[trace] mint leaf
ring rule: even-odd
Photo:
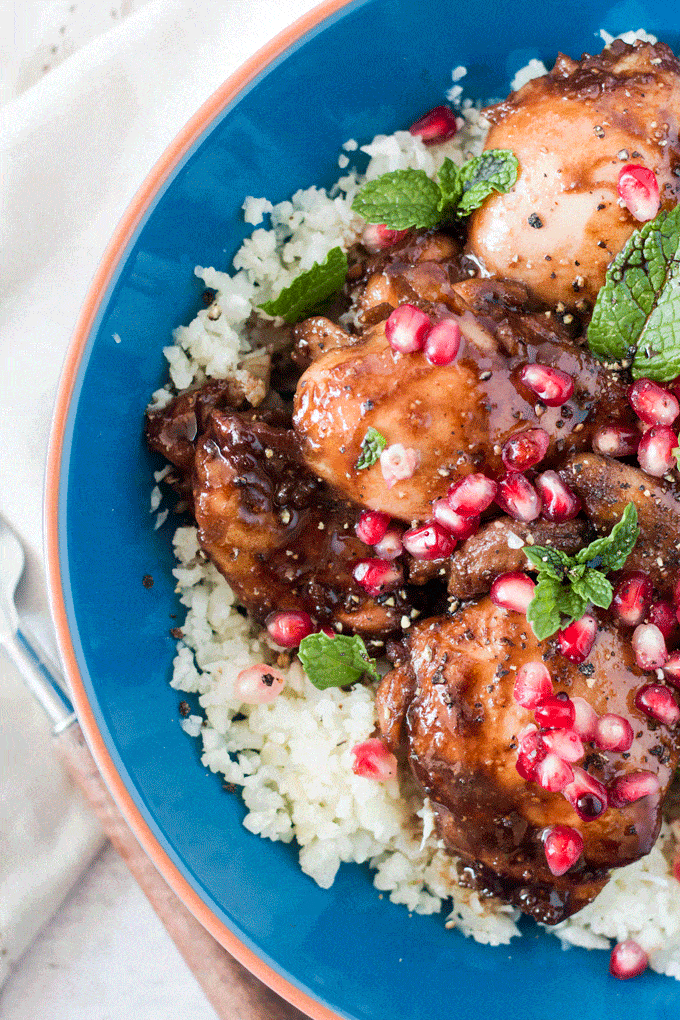
[[[607,609],[611,604],[613,596],[613,587],[607,578],[598,569],[586,568],[583,577],[571,580],[572,590],[586,602]]]
[[[680,470],[680,446],[672,449],[672,455],[675,457],[678,470]]]
[[[379,459],[380,455],[387,445],[387,441],[383,435],[377,430],[371,426],[369,426],[362,442],[360,455],[355,465],[356,470],[361,470],[370,467]]]
[[[440,206],[442,210],[448,205],[457,205],[462,193],[462,183],[459,169],[448,156],[447,156],[438,172],[438,176],[441,192]]]
[[[462,191],[456,210],[456,215],[460,218],[466,216],[482,205],[485,199],[494,192],[507,193],[516,183],[519,166],[517,158],[511,150],[498,149],[486,151],[465,163],[459,172],[459,181]]]
[[[614,526],[610,534],[594,541],[576,554],[576,562],[583,563],[594,568],[609,571],[618,571],[622,568],[635,545],[639,536],[637,509],[633,503],[628,503],[619,522]]]
[[[600,360],[632,363],[631,371],[635,378],[644,377],[661,382],[675,378],[680,372],[680,205],[667,212],[663,212],[634,232],[624,248],[611,263],[607,271],[605,284],[599,292],[587,334],[589,348]]]
[[[388,229],[401,230],[413,227],[434,227],[441,219],[440,210],[441,190],[438,184],[430,179],[423,170],[405,169],[387,173],[366,183],[356,196],[352,204],[352,210],[362,216],[368,223],[385,225]]]
[[[534,590],[533,596],[527,610],[527,619],[531,625],[535,635],[540,640],[550,637],[561,627],[561,614],[558,606],[561,593],[561,586],[559,581],[549,578],[539,580]]]
[[[536,569],[544,576],[552,578],[558,581],[562,580],[567,570],[572,564],[572,558],[565,553],[552,547],[533,546],[524,548],[525,556]]]
[[[258,306],[269,315],[281,317],[287,324],[295,324],[312,312],[326,299],[340,290],[343,286],[348,269],[347,257],[339,246],[330,250],[323,263],[314,263],[310,269],[302,273],[287,287],[282,290],[276,298]]]
[[[298,651],[299,658],[311,683],[319,690],[355,684],[365,675],[375,680],[379,680],[380,676],[374,660],[369,657],[363,640],[358,636],[339,635],[332,637],[320,632],[306,636],[301,642]]]

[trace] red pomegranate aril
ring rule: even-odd
[[[680,687],[680,652],[676,651],[671,654],[662,668],[666,678],[677,687]]]
[[[301,641],[315,630],[313,622],[309,614],[303,611],[283,611],[270,614],[267,618],[265,624],[268,632],[273,641],[280,646],[290,648],[298,647]]]
[[[597,620],[591,614],[586,614],[580,619],[573,622],[558,632],[558,640],[560,652],[570,661],[577,664],[582,663],[589,655],[594,644],[597,632]]]
[[[587,741],[593,740],[595,736],[598,717],[597,713],[587,701],[583,698],[577,696],[572,698],[572,703],[574,707],[575,716],[573,725],[573,729],[578,733],[581,738]]]
[[[609,968],[611,975],[621,980],[625,980],[639,976],[644,972],[648,964],[648,958],[646,953],[634,939],[629,939],[616,945],[611,952]]]
[[[680,413],[680,404],[672,393],[650,380],[644,378],[638,380],[631,385],[628,394],[629,401],[638,417],[643,421],[652,425],[664,425],[671,426]]]
[[[562,370],[553,367],[532,363],[524,366],[520,373],[520,379],[546,406],[560,406],[570,399],[574,390],[574,383],[572,377]]]
[[[671,637],[678,625],[675,609],[671,603],[665,600],[660,600],[652,604],[649,610],[647,622],[651,623],[657,626],[666,640]]]
[[[452,485],[449,489],[447,495],[447,500],[452,509],[465,516],[478,516],[492,504],[497,492],[497,483],[483,474],[478,473],[469,475]]]
[[[439,559],[448,557],[453,551],[457,543],[450,533],[435,520],[420,527],[409,530],[403,533],[402,540],[405,549],[416,559],[429,560]]]
[[[552,679],[546,666],[541,661],[532,661],[521,666],[517,673],[513,691],[514,700],[523,707],[529,709],[534,709],[543,701],[552,695],[553,691]]]
[[[383,512],[367,510],[362,513],[355,527],[355,531],[358,538],[367,545],[372,546],[376,545],[384,536],[388,528],[390,521],[389,515]]]
[[[351,751],[354,761],[351,769],[356,775],[382,782],[394,779],[397,774],[397,761],[395,755],[387,749],[383,741],[378,738],[372,738],[354,746]]]
[[[425,339],[431,328],[431,323],[429,318],[422,310],[411,304],[406,303],[400,305],[391,312],[385,323],[385,336],[392,348],[403,354],[413,353],[423,349]]]
[[[582,768],[575,766],[573,769],[574,777],[573,781],[565,787],[562,793],[583,821],[591,821],[600,816],[608,808],[608,798],[605,786]]]
[[[526,613],[529,604],[533,598],[535,583],[527,574],[518,572],[510,572],[498,576],[491,585],[490,594],[490,599],[497,607],[522,613]]]
[[[563,481],[555,471],[546,471],[539,475],[534,482],[542,502],[542,516],[549,521],[562,522],[572,519],[577,516],[581,509],[581,501]]]
[[[655,773],[641,770],[617,777],[609,786],[608,791],[609,806],[620,809],[646,796],[657,795],[660,790],[660,781]]]
[[[451,364],[457,356],[461,340],[461,330],[455,319],[447,318],[440,321],[430,330],[425,339],[424,346],[424,354],[430,363],[437,366],[445,366]]]
[[[556,754],[550,751],[534,768],[533,780],[541,787],[551,792],[561,792],[567,785],[573,781],[573,771],[570,765]]]
[[[511,436],[503,445],[501,455],[505,467],[510,470],[523,471],[537,464],[544,458],[549,446],[550,438],[548,434],[544,429],[537,428],[523,431]]]
[[[676,607],[676,608],[680,607],[680,577],[675,585],[673,597],[673,603]]]
[[[659,185],[655,174],[648,168],[638,164],[626,164],[619,172],[617,189],[620,197],[634,218],[641,222],[652,220],[657,215],[660,205]]]
[[[430,110],[418,119],[410,126],[409,130],[412,135],[420,137],[425,145],[431,145],[443,142],[454,136],[458,129],[455,113],[451,108],[445,105],[440,105]]]
[[[402,531],[397,528],[390,528],[385,533],[382,539],[374,545],[374,551],[379,558],[385,560],[393,560],[403,553]]]
[[[404,576],[402,567],[388,560],[380,559],[365,559],[357,561],[353,569],[353,577],[362,588],[372,597],[376,597],[394,589],[403,583]]]
[[[264,704],[275,700],[281,692],[285,684],[285,677],[280,671],[266,664],[260,663],[246,668],[240,671],[235,679],[233,687],[235,699],[248,704]]]
[[[615,617],[628,626],[636,626],[642,622],[648,612],[653,596],[653,586],[650,580],[641,572],[633,572],[624,577],[618,584],[614,592],[611,608]]]
[[[652,427],[641,437],[637,452],[637,457],[641,468],[649,474],[655,477],[661,477],[678,464],[672,450],[678,447],[678,436],[670,427],[662,425]]]
[[[498,490],[495,498],[498,505],[510,516],[514,519],[527,523],[537,519],[540,515],[542,506],[539,494],[524,475],[515,471],[509,471],[498,480]]]
[[[579,832],[571,827],[562,825],[555,825],[547,831],[544,841],[544,850],[548,866],[553,875],[560,876],[564,874],[576,863],[583,851],[583,839]]]
[[[566,762],[572,764],[582,759],[586,753],[580,736],[572,729],[552,729],[542,733],[543,741],[548,750]]]
[[[632,725],[623,717],[612,713],[608,713],[598,718],[594,742],[600,749],[619,752],[628,751],[632,745],[634,736]]]
[[[631,642],[636,662],[640,669],[647,671],[662,668],[667,660],[668,656],[664,637],[660,629],[654,624],[639,624],[633,633]]]
[[[634,455],[637,451],[641,435],[637,429],[624,425],[606,425],[598,428],[593,437],[592,446],[594,451],[603,455],[615,458],[625,457]]]
[[[454,538],[461,541],[469,537],[479,529],[480,517],[463,515],[452,509],[447,499],[439,499],[433,505],[433,518],[450,532]]]
[[[657,684],[650,684],[639,689],[635,696],[635,705],[641,710],[669,727],[674,727],[680,718],[680,709],[671,692],[667,687]]]
[[[409,230],[391,230],[383,224],[368,224],[364,229],[361,239],[363,245],[373,254],[393,246],[407,234]]]
[[[556,696],[552,696],[545,699],[534,711],[535,718],[538,725],[546,729],[572,729],[576,711],[570,698],[562,699]]]

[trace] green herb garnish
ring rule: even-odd
[[[616,362],[630,368],[634,378],[644,377],[660,382],[671,380],[680,374],[680,205],[668,212],[663,212],[633,233],[626,245],[608,268],[605,284],[599,292],[587,334],[590,349],[600,360]]]
[[[597,539],[573,556],[551,547],[532,546],[524,549],[527,559],[538,571],[537,584],[527,611],[527,617],[537,638],[541,640],[549,637],[564,626],[563,617],[569,622],[582,618],[589,604],[609,609],[614,589],[604,573],[622,569],[639,536],[637,508],[630,502],[609,535]]]
[[[362,441],[360,455],[355,465],[356,470],[361,470],[370,467],[377,462],[382,452],[387,446],[387,441],[383,435],[377,430],[371,426],[369,426]]]
[[[427,228],[454,217],[463,218],[479,207],[493,191],[505,193],[516,183],[519,163],[511,150],[490,150],[470,160],[459,168],[447,156],[438,173],[438,182],[431,180],[423,170],[408,169],[390,172],[366,183],[353,200],[352,209],[371,224],[384,224],[388,229]]]
[[[324,301],[341,289],[344,284],[348,268],[347,256],[339,246],[330,250],[323,263],[314,263],[312,267],[295,278],[289,286],[283,289],[275,299],[258,306],[269,315],[283,318],[286,323],[295,324],[317,309]]]
[[[676,460],[676,466],[680,472],[680,445],[671,451]]]
[[[364,675],[379,681],[380,677],[375,661],[369,657],[363,640],[358,636],[339,635],[332,637],[320,632],[306,636],[301,642],[298,653],[300,660],[311,683],[319,690],[356,684]]]

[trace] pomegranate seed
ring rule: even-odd
[[[563,875],[576,863],[583,851],[583,839],[579,832],[571,827],[560,825],[555,825],[548,830],[544,842],[544,850],[548,866],[553,875],[559,876]]]
[[[395,755],[387,749],[383,741],[378,738],[372,738],[354,746],[351,750],[353,760],[352,771],[359,776],[383,782],[396,778],[397,772],[397,761]]]
[[[611,952],[609,969],[612,976],[622,980],[626,980],[641,975],[647,967],[648,961],[647,955],[637,942],[631,938],[616,945]]]
[[[390,230],[383,224],[369,224],[364,229],[361,240],[363,245],[370,252],[374,254],[380,251],[393,246],[407,234],[409,230]]]
[[[303,638],[314,632],[315,627],[309,614],[303,611],[286,611],[270,614],[265,622],[268,633],[274,642],[279,646],[292,648],[298,647]]]
[[[607,809],[608,803],[607,791],[603,784],[593,777],[582,768],[573,767],[574,780],[563,789],[562,793],[583,821],[591,821],[598,817]]]
[[[398,443],[391,445],[381,453],[380,458],[381,471],[388,488],[392,488],[398,481],[405,480],[412,477],[420,461],[420,456],[417,450]]]
[[[544,457],[549,446],[550,438],[545,430],[538,428],[523,431],[512,436],[505,442],[502,448],[501,455],[505,467],[511,470],[523,471],[539,463]]]
[[[665,600],[660,600],[651,605],[648,615],[648,622],[657,626],[663,635],[665,640],[672,635],[676,628],[678,623],[675,611],[672,604]]]
[[[239,672],[234,682],[234,697],[240,701],[249,704],[263,704],[275,700],[285,685],[285,677],[280,671],[266,664],[258,664],[246,668]]]
[[[385,534],[381,540],[375,544],[374,551],[380,559],[387,560],[392,560],[401,555],[403,551],[402,532],[397,528],[390,528]]]
[[[675,652],[670,655],[663,668],[664,674],[667,679],[677,687],[680,687],[680,652]]]
[[[406,354],[421,350],[425,344],[425,339],[431,328],[431,323],[429,318],[422,310],[411,304],[406,303],[400,305],[391,312],[385,323],[385,335],[391,347],[401,353]]]
[[[593,436],[592,445],[594,451],[603,455],[616,458],[634,455],[637,451],[640,439],[638,430],[625,425],[609,425],[600,427]]]
[[[573,771],[570,765],[553,752],[549,752],[544,759],[535,766],[533,779],[539,786],[551,792],[560,792],[573,781]]]
[[[457,321],[451,318],[446,318],[437,323],[425,337],[424,352],[427,359],[431,364],[438,366],[445,366],[451,364],[457,356],[461,339],[461,331]]]
[[[525,476],[519,472],[509,471],[498,480],[498,491],[496,495],[496,502],[506,513],[514,519],[527,523],[537,519],[541,512],[541,498],[537,492]]]
[[[642,437],[637,450],[637,457],[641,468],[649,474],[655,477],[661,477],[678,464],[672,451],[679,446],[678,437],[669,426],[662,425],[651,427]]]
[[[408,552],[417,559],[428,560],[446,558],[452,553],[457,543],[450,533],[437,522],[433,521],[418,528],[407,530],[402,537],[403,545]]]
[[[617,778],[609,785],[608,797],[610,806],[620,809],[646,796],[657,795],[660,790],[660,782],[656,774],[648,771],[636,771]]]
[[[387,530],[390,520],[389,515],[383,512],[367,510],[361,513],[359,520],[355,526],[355,531],[358,538],[367,545],[372,546],[377,544],[384,536]]]
[[[638,380],[629,388],[628,397],[630,403],[638,417],[643,421],[652,425],[664,425],[671,426],[680,413],[680,405],[674,395],[651,380],[642,378]]]
[[[440,105],[430,110],[412,124],[409,129],[411,135],[420,137],[425,145],[431,145],[443,142],[454,136],[457,131],[457,124],[455,114],[451,108],[445,105]]]
[[[510,572],[498,576],[491,585],[490,599],[497,607],[522,613],[526,613],[529,604],[533,597],[535,583],[528,574],[517,572]]]
[[[671,692],[667,687],[657,684],[651,684],[643,687],[636,693],[635,703],[638,708],[669,727],[674,727],[680,718],[680,709]]]
[[[573,728],[583,740],[591,741],[595,737],[598,715],[589,703],[583,698],[577,696],[572,699],[575,715]]]
[[[384,559],[361,559],[354,565],[353,576],[356,581],[369,595],[376,597],[394,589],[403,583],[404,575],[401,566]]]
[[[558,637],[560,652],[570,661],[577,664],[582,663],[589,655],[594,644],[597,632],[597,620],[591,614],[586,614],[580,619],[573,622],[558,632]]]
[[[628,626],[637,626],[645,618],[653,597],[653,586],[650,580],[641,572],[633,572],[624,577],[616,587],[612,601],[612,611],[617,619]]]
[[[574,390],[574,385],[572,377],[563,371],[556,368],[534,363],[525,365],[520,372],[520,380],[548,406],[560,406],[570,399]]]
[[[571,698],[562,699],[556,696],[552,696],[543,700],[541,704],[536,707],[534,711],[536,722],[545,729],[572,729],[575,717],[575,711]]]
[[[680,607],[680,578],[676,583],[674,590],[673,599],[673,603],[676,607]]]
[[[434,519],[450,532],[454,538],[461,541],[469,537],[479,529],[480,517],[463,515],[452,509],[447,499],[439,499],[433,505],[433,513]]]
[[[533,780],[536,766],[546,757],[548,752],[538,731],[535,726],[531,729],[527,728],[519,738],[519,749],[516,767],[519,774],[526,780]]]
[[[577,762],[585,756],[585,750],[581,738],[573,729],[552,729],[542,734],[543,741],[546,747],[564,761],[570,763]]]
[[[535,485],[542,502],[542,515],[545,519],[555,522],[561,522],[570,520],[577,516],[581,509],[581,501],[563,481],[555,471],[545,471],[536,478]]]
[[[631,724],[623,717],[615,714],[607,713],[598,719],[596,728],[595,743],[600,749],[621,752],[629,750],[633,743],[634,733]]]
[[[497,483],[483,474],[471,474],[452,485],[448,490],[447,499],[452,509],[465,516],[477,516],[487,509],[493,501],[497,492]]]
[[[544,700],[552,695],[553,691],[552,680],[548,669],[542,662],[532,661],[525,664],[518,670],[513,690],[513,695],[516,702],[527,709],[532,709],[536,707]]]
[[[663,667],[668,657],[665,640],[659,628],[653,624],[639,624],[633,633],[631,642],[637,665],[643,670],[652,670]]]
[[[659,186],[655,175],[649,168],[636,164],[628,164],[621,168],[619,173],[617,190],[619,195],[634,218],[642,222],[654,219],[658,212],[660,205]]]

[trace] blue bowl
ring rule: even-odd
[[[665,0],[577,3],[467,0],[357,0],[342,6],[336,2],[312,14],[303,24],[254,60],[205,107],[156,168],[116,236],[85,307],[62,383],[52,444],[48,488],[49,563],[54,610],[80,716],[103,772],[139,837],[169,881],[210,930],[257,974],[315,1018],[438,1020],[446,1017],[551,1018],[577,1010],[582,1020],[665,1018],[680,1009],[680,985],[650,973],[626,985],[608,976],[606,954],[569,950],[527,921],[524,938],[502,948],[486,948],[444,928],[443,916],[409,916],[405,909],[378,897],[367,868],[344,865],[333,888],[324,892],[298,869],[296,847],[266,842],[242,828],[242,802],[200,766],[197,745],[178,726],[178,694],[168,686],[175,645],[168,629],[182,621],[171,574],[170,524],[154,532],[148,497],[157,464],[142,440],[143,412],[151,392],[166,379],[162,350],[174,326],[190,321],[199,305],[202,287],[192,273],[197,263],[226,269],[249,229],[242,222],[241,203],[248,193],[283,200],[299,187],[334,182],[341,143],[401,128],[444,99],[455,65],[467,66],[466,94],[484,99],[506,95],[512,75],[533,56],[551,64],[559,49],[573,56],[600,49],[599,28],[614,34],[643,26],[677,48],[680,31],[680,7]]]

